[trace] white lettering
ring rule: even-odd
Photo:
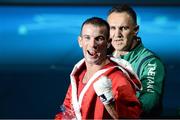
[[[149,67],[156,67],[156,64],[148,64]]]
[[[148,73],[147,80],[147,92],[154,92],[154,78],[156,74],[155,69],[156,71],[156,64],[148,64],[148,70],[149,68],[147,75]]]
[[[155,92],[151,89],[147,89],[147,92]]]
[[[148,84],[154,84],[154,81],[150,79],[148,79]]]
[[[146,78],[154,80],[154,77],[150,76],[149,76]]]
[[[155,76],[155,71],[156,67],[150,67],[148,72],[148,76]]]

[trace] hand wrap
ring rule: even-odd
[[[99,78],[100,79],[96,81],[93,85],[95,91],[97,95],[98,97],[99,95],[101,102],[102,100],[103,104],[105,104],[105,105],[110,103],[114,101],[114,99],[112,91],[112,83],[110,79],[105,76],[103,76]]]

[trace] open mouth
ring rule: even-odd
[[[98,54],[97,53],[96,51],[91,51],[87,50],[87,52],[90,56],[94,57]]]

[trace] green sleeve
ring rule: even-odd
[[[149,113],[152,109],[159,105],[161,101],[160,100],[163,93],[163,87],[165,72],[164,66],[160,60],[156,58],[152,58],[150,59],[149,59],[145,62],[143,64],[141,68],[140,75],[141,76],[139,76],[142,83],[143,89],[140,93],[139,98],[139,99],[142,104],[142,108],[145,113]]]

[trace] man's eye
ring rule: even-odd
[[[105,40],[105,38],[101,36],[96,38],[97,41],[101,41]]]
[[[122,28],[122,29],[127,30],[130,28],[126,26],[125,26],[123,27]]]
[[[110,27],[111,30],[115,30],[115,27],[113,26]]]
[[[89,40],[91,38],[88,36],[83,36],[83,39]]]

